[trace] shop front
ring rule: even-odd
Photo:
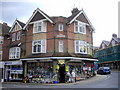
[[[93,68],[92,70],[93,66],[95,60],[96,61],[98,60],[91,59],[87,60],[87,59],[80,58],[68,57],[50,57],[46,58],[37,58],[21,59],[21,60],[23,63],[23,71],[24,77],[23,81],[25,82],[40,83],[63,83],[67,82],[66,75],[67,72],[70,72],[71,75],[73,70],[74,71],[76,75],[75,74],[76,81],[83,79],[81,78],[86,78],[91,75],[93,75]]]
[[[6,82],[13,81],[22,81],[23,76],[23,72],[22,63],[21,61],[5,61],[7,62],[3,62],[5,63],[4,68],[5,66],[4,71],[4,81],[8,81]]]

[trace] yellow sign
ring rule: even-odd
[[[59,69],[59,65],[56,65],[56,69]]]
[[[66,71],[69,71],[69,66],[66,66]]]
[[[58,60],[58,64],[65,64],[65,60]]]

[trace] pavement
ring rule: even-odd
[[[105,79],[110,75],[102,75],[96,74],[96,76],[86,79],[72,83],[63,83],[51,84],[37,83],[29,83],[15,82],[6,82],[0,83],[1,84],[11,84],[20,85],[18,84],[23,85],[69,85],[82,84],[89,83],[99,80]]]

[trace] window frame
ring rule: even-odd
[[[2,60],[2,51],[0,51],[0,60]]]
[[[58,26],[58,30],[61,31],[63,31],[64,27],[64,26],[61,22]]]
[[[17,39],[15,40],[20,40],[21,37],[19,36],[21,36],[21,32],[17,32]]]
[[[46,53],[46,40],[34,40],[32,43],[32,54],[45,53]],[[34,52],[34,48],[35,44],[34,46],[35,41],[37,44],[38,45],[40,45],[41,49],[38,53],[38,48],[39,48],[37,45],[36,49],[37,48],[36,52]],[[41,43],[38,43],[39,42]],[[43,45],[43,43],[44,43],[44,44]]]
[[[75,53],[88,54],[87,49],[87,45],[86,41],[79,40],[75,40],[74,44],[75,42],[74,46],[75,44]],[[82,48],[84,48],[85,52],[81,52],[80,50],[82,49],[83,50]],[[76,44],[78,41],[78,45]],[[78,47],[78,51],[77,48],[76,47]]]
[[[0,44],[1,44],[5,43],[2,41],[4,41],[4,37],[0,36]]]
[[[12,41],[15,41],[16,39],[16,33],[12,33]]]
[[[64,41],[63,40],[59,40],[59,52],[64,52]]]
[[[86,34],[86,24],[82,22],[77,20],[77,21],[74,22],[74,31],[75,33]],[[77,30],[76,31],[76,29],[77,29]]]
[[[19,59],[21,54],[21,48],[19,47],[12,47],[14,48],[10,48],[9,53],[9,59]],[[17,56],[18,54],[18,58]]]
[[[43,21],[45,20],[39,20],[41,21],[37,21],[33,23],[33,34],[36,33],[46,32],[47,30],[46,31],[47,27],[47,22]],[[41,26],[41,30],[39,32],[39,26]],[[40,23],[41,23],[41,24],[40,25]],[[35,30],[35,28],[36,28],[36,29]]]

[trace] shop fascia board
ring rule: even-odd
[[[83,60],[94,61],[98,61],[98,59],[83,58],[73,57],[46,57],[44,58],[32,58],[20,59],[21,61],[25,61],[38,60],[48,60],[46,59],[50,60],[48,59],[57,60],[61,60],[65,59],[74,60],[78,60],[85,61]]]

